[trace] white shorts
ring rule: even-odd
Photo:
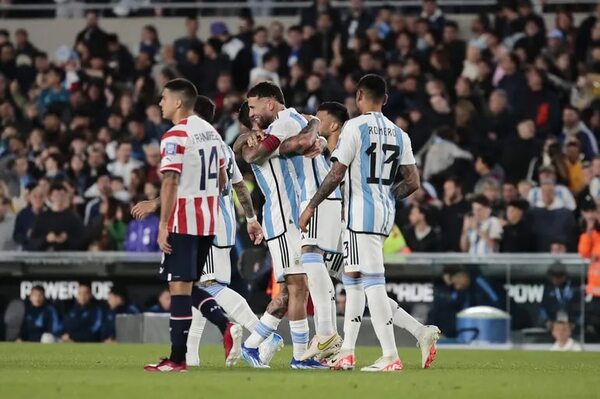
[[[383,245],[386,237],[381,235],[361,233],[356,233],[350,230],[346,230],[344,244],[345,272],[360,272],[365,275],[384,274],[385,270],[384,268]]]
[[[210,249],[201,277],[200,283],[212,280],[216,280],[219,284],[229,285],[231,281],[231,256],[230,258],[231,247],[218,247],[213,245]]]
[[[300,231],[293,225],[288,225],[285,233],[275,238],[268,240],[267,243],[272,259],[276,277],[278,282],[284,282],[285,276],[295,274],[306,274],[300,260],[301,251],[300,250]]]
[[[301,241],[302,246],[310,245],[315,246],[326,252],[341,252],[340,242],[344,229],[344,225],[342,219],[342,201],[326,199],[316,209],[314,215],[309,224],[307,233],[302,232]],[[302,203],[300,208],[301,212],[307,207],[308,201]]]

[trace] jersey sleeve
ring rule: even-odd
[[[188,136],[185,132],[176,130],[167,132],[163,137],[160,144],[161,154],[160,172],[163,173],[167,171],[173,171],[181,173],[183,168],[183,160]]]
[[[360,131],[353,125],[346,123],[343,128],[336,148],[333,152],[331,158],[332,162],[337,161],[347,166],[349,166],[356,156],[360,148]]]
[[[414,165],[416,162],[412,149],[411,140],[407,133],[403,132],[402,133],[403,147],[403,151],[401,155],[401,160],[400,165]]]
[[[288,118],[281,118],[276,120],[269,126],[268,130],[268,134],[276,137],[281,142],[290,137],[297,135],[300,131],[299,125],[294,121]]]

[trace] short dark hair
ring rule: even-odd
[[[346,107],[340,103],[334,101],[325,102],[321,103],[317,110],[318,111],[322,111],[326,112],[332,116],[342,125],[348,120],[350,119],[348,111]]]
[[[284,96],[280,87],[274,83],[269,81],[265,81],[257,84],[250,89],[247,94],[248,98],[252,97],[265,98],[272,98],[281,104],[285,105]]]
[[[260,27],[255,28],[253,32],[253,35],[255,35],[260,32],[263,32],[268,34],[268,32],[267,28],[263,26],[258,26]]]
[[[31,288],[31,292],[35,291],[39,291],[43,294],[41,295],[45,295],[45,290],[43,286],[41,285],[36,285]]]
[[[50,187],[49,192],[50,196],[54,191],[67,191],[67,189],[62,182],[53,182]]]
[[[278,55],[273,51],[268,51],[263,55],[262,60],[263,64],[264,64],[271,61],[273,59],[278,58]]]
[[[444,25],[444,27],[450,27],[456,29],[454,30],[459,30],[459,26],[457,22],[452,20],[447,20]]]
[[[198,93],[196,88],[193,83],[186,79],[181,78],[177,78],[170,81],[165,84],[164,89],[180,94],[182,98],[182,101],[186,108],[193,109],[197,99]]]
[[[361,78],[357,85],[357,89],[365,93],[366,97],[374,101],[378,101],[379,102],[383,101],[387,93],[387,85],[384,79],[378,75],[374,74],[367,74]]]
[[[64,70],[56,66],[50,66],[48,70],[48,72],[50,72],[54,73],[59,76],[59,80],[62,81],[65,79],[65,74]]]
[[[472,200],[471,203],[476,203],[489,208],[491,207],[491,204],[488,198],[482,194],[478,194],[480,195],[476,195]]]
[[[302,29],[300,25],[293,25],[288,28],[288,33],[294,31],[299,32],[297,33],[302,33]]]
[[[252,122],[249,116],[249,109],[248,102],[244,101],[240,106],[238,114],[238,119],[241,124],[247,128],[251,130],[252,128]]]
[[[212,123],[213,119],[214,119],[216,107],[213,101],[209,98],[203,95],[198,95],[194,108],[194,112],[207,122]]]

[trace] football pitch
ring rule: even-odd
[[[348,398],[380,399],[387,398],[585,398],[598,397],[597,380],[600,373],[600,353],[558,353],[503,351],[441,350],[432,370],[420,370],[420,355],[417,349],[399,348],[405,368],[401,373],[377,374],[363,373],[359,371],[347,372],[290,370],[288,364],[291,354],[289,346],[275,356],[271,370],[254,370],[241,363],[234,369],[224,369],[222,346],[201,346],[201,368],[192,368],[188,373],[170,374],[148,373],[141,370],[145,363],[154,361],[167,352],[167,345],[85,344],[61,344],[53,345],[2,343],[0,347],[0,397],[8,399],[19,398],[101,398],[105,399],[126,398],[277,398],[281,399]],[[359,367],[375,360],[379,354],[378,348],[362,347],[357,350]]]

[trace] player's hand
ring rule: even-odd
[[[156,201],[152,200],[145,200],[147,201],[142,201],[136,204],[131,210],[131,214],[135,219],[140,220],[155,212],[158,207]]]
[[[326,146],[325,142],[326,141],[319,138],[315,141],[315,142],[303,155],[309,158],[313,159],[322,154],[322,153]]]
[[[162,252],[166,254],[171,254],[172,250],[172,249],[169,243],[168,244],[168,239],[169,233],[166,225],[160,225],[159,228],[158,237],[157,242]]]
[[[302,232],[307,232],[308,230],[308,225],[314,214],[315,210],[311,206],[307,206],[305,210],[301,214],[299,222],[299,226]]]
[[[68,237],[68,235],[64,232],[62,233],[56,237],[56,242],[59,243],[63,243],[67,241]]]
[[[261,225],[256,221],[247,224],[247,231],[250,238],[254,245],[258,245],[262,242],[263,238],[263,233]]]
[[[46,237],[46,241],[49,243],[53,243],[57,241],[57,235],[53,232],[49,232]]]
[[[265,136],[264,132],[261,130],[257,130],[259,131],[252,131],[248,136],[246,144],[247,144],[249,148],[251,148],[255,147],[259,143],[264,140]]]

